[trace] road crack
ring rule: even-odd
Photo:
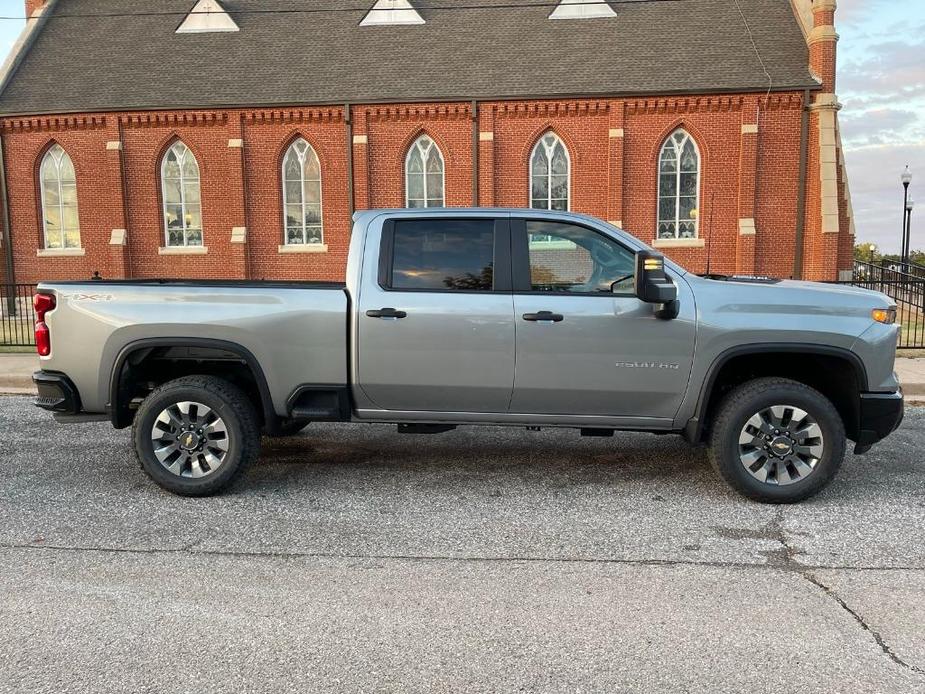
[[[916,673],[925,675],[925,670],[902,659],[885,640],[880,632],[869,625],[862,615],[848,605],[846,601],[837,594],[835,590],[825,584],[809,571],[800,572],[805,579],[822,590],[827,595],[833,599],[844,611],[851,615],[860,627],[872,636],[882,651],[897,665]]]
[[[823,583],[819,578],[812,573],[812,568],[819,568],[805,566],[795,559],[798,552],[789,541],[784,526],[784,510],[781,506],[777,511],[775,517],[770,526],[781,546],[780,556],[782,561],[783,567],[795,573],[808,582],[820,589],[827,596],[833,600],[854,619],[861,629],[871,635],[882,652],[895,664],[914,673],[925,675],[925,670],[902,659],[885,640],[881,633],[868,624],[861,614],[849,606],[845,600],[832,588]]]

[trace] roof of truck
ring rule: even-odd
[[[807,41],[788,0],[737,0],[742,12],[730,0],[612,0],[614,16],[592,19],[550,20],[554,0],[411,0],[425,23],[414,25],[359,26],[374,0],[325,0],[322,6],[300,0],[222,0],[222,5],[241,30],[221,33],[176,33],[194,3],[189,0],[53,0],[0,95],[0,114],[59,113],[118,110],[464,100],[720,93],[819,87],[809,70]]]

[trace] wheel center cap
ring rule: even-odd
[[[189,451],[194,450],[199,446],[201,439],[197,433],[191,431],[181,432],[178,438],[178,442],[182,448]]]
[[[774,438],[769,445],[771,452],[778,457],[785,457],[791,454],[793,450],[793,443],[787,436],[779,436]]]

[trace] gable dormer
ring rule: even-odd
[[[603,0],[561,0],[549,16],[549,19],[582,19],[616,17],[616,14],[610,5]]]
[[[377,0],[372,8],[362,20],[359,25],[364,26],[407,25],[425,24],[424,20],[408,0]]]
[[[199,0],[177,29],[175,33],[200,33],[233,32],[239,31],[238,25],[224,9],[218,0]]]

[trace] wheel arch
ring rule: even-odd
[[[760,364],[762,359],[767,361],[753,377],[767,376],[771,375],[794,380],[816,388],[832,400],[843,420],[850,439],[857,436],[859,428],[859,393],[868,389],[868,378],[865,366],[859,356],[850,350],[834,346],[805,343],[764,343],[760,344],[735,346],[719,354],[713,361],[701,386],[694,414],[685,425],[683,432],[686,439],[693,442],[702,442],[710,421],[711,414],[723,396],[723,374],[729,375],[729,370],[739,365]],[[846,380],[842,387],[830,388],[824,387],[836,381],[830,374],[818,374],[816,378],[806,378],[806,364],[792,373],[780,367],[780,361],[784,358],[792,358],[800,355],[812,357],[811,364],[832,363],[836,360],[850,367],[851,381]]]
[[[109,377],[107,406],[113,426],[117,428],[125,428],[131,424],[132,416],[128,409],[123,379],[129,360],[132,356],[144,351],[150,353],[159,348],[199,348],[221,350],[235,355],[243,361],[253,378],[259,402],[255,404],[262,415],[266,423],[274,423],[277,419],[269,387],[261,365],[252,352],[245,347],[234,342],[210,338],[180,337],[158,337],[141,339],[130,342],[121,348],[113,364]]]

